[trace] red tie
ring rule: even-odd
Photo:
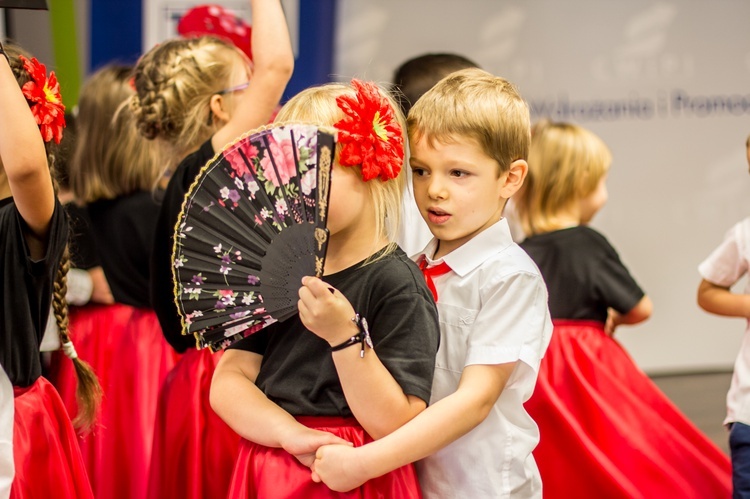
[[[442,262],[441,264],[428,268],[426,258],[421,261],[419,266],[425,277],[426,283],[434,298],[436,303],[438,300],[438,294],[432,278],[445,274],[451,270],[451,269],[446,262]]]

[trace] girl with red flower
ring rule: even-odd
[[[152,303],[167,341],[183,356],[168,377],[160,392],[148,495],[152,498],[177,497],[192,499],[223,496],[228,488],[239,438],[211,409],[208,402],[208,389],[215,366],[220,356],[207,350],[197,350],[194,338],[182,335],[182,327],[174,300],[172,274],[173,232],[186,193],[202,166],[227,144],[248,130],[267,124],[276,108],[292,72],[294,59],[287,23],[279,0],[251,0],[253,64],[241,50],[224,39],[211,36],[171,39],[149,50],[136,65],[134,82],[136,93],[131,102],[141,135],[158,143],[166,157],[168,182],[161,182],[163,198],[156,226],[151,258],[151,291]],[[175,454],[174,449],[185,450]]]
[[[331,84],[302,91],[281,108],[276,120],[336,126],[338,148],[333,162],[328,225],[330,234],[323,278],[305,277],[299,292],[298,315],[248,336],[226,350],[216,369],[211,389],[211,403],[219,415],[242,437],[229,498],[273,497],[278,498],[421,498],[414,468],[410,464],[377,478],[346,494],[333,493],[325,484],[312,482],[310,469],[319,446],[336,442],[358,446],[388,434],[424,410],[429,399],[439,334],[435,304],[418,267],[392,241],[398,225],[404,181],[404,119],[394,101],[374,83],[354,80],[351,85]]]
[[[26,58],[14,47],[4,48],[0,43],[0,252],[3,256],[0,293],[4,311],[0,320],[0,469],[0,495],[16,498],[31,497],[88,498],[93,497],[71,422],[57,392],[42,376],[39,349],[49,309],[53,307],[65,353],[75,361],[82,397],[80,423],[85,426],[92,424],[97,408],[97,382],[88,367],[78,359],[67,332],[67,306],[65,302],[67,259],[67,218],[56,197],[45,142],[59,142],[64,124],[64,110],[54,74],[47,77],[45,67],[34,58]]]

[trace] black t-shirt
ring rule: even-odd
[[[164,335],[169,344],[177,351],[181,353],[196,346],[196,341],[192,335],[182,335],[182,326],[178,311],[174,301],[174,287],[172,271],[173,236],[185,196],[201,169],[215,155],[210,139],[196,151],[188,156],[179,164],[169,182],[163,197],[157,220],[150,265],[151,269],[150,296],[152,306],[158,318]]]
[[[67,240],[68,228],[66,216],[61,206],[57,202],[50,224],[46,255],[40,261],[32,261],[23,234],[29,229],[9,197],[0,202],[0,257],[2,261],[2,295],[3,311],[0,321],[0,363],[14,386],[25,387],[34,383],[41,374],[39,349],[49,313],[54,281]]]
[[[419,268],[398,249],[381,259],[366,265],[360,263],[340,272],[324,277],[324,281],[335,287],[344,294],[358,313],[366,318],[378,357],[406,393],[428,402],[430,397],[436,354],[439,342],[439,327],[436,307]],[[305,416],[335,416],[348,417],[352,415],[343,393],[328,343],[306,329],[297,315],[283,322],[274,324],[238,342],[231,347],[261,354],[263,358],[256,384],[268,397],[292,415]]]
[[[103,270],[116,302],[138,307],[150,308],[149,291],[149,264],[153,243],[154,229],[158,212],[158,207],[151,192],[141,191],[111,200],[99,200],[88,205],[88,211]]]
[[[521,247],[529,254],[539,268],[548,288],[550,313],[553,319],[576,319],[606,322],[608,308],[612,308],[623,315],[633,309],[643,297],[644,293],[620,260],[616,251],[600,233],[586,226],[578,226],[529,237],[521,243]]]
[[[72,202],[64,205],[69,221],[69,250],[72,267],[79,269],[87,270],[101,265],[96,248],[95,239],[90,220],[86,209],[79,206]]]

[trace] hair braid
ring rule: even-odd
[[[65,296],[67,292],[67,273],[70,267],[69,249],[66,245],[56,276],[53,289],[53,312],[58,329],[63,351],[73,362],[78,382],[76,397],[78,404],[78,411],[73,422],[75,427],[86,432],[90,431],[96,420],[102,396],[102,391],[97,378],[90,365],[78,357],[70,337],[69,329],[68,306]]]

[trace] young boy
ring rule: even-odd
[[[529,109],[512,84],[478,69],[465,69],[449,75],[419,99],[408,116],[415,201],[434,238],[416,258],[436,299],[440,317],[441,341],[437,356],[430,407],[388,436],[362,447],[324,446],[317,451],[312,479],[321,480],[334,490],[345,491],[401,465],[416,460],[424,498],[541,497],[541,481],[531,453],[539,439],[538,429],[522,406],[534,389],[538,368],[552,331],[545,284],[532,260],[512,241],[506,220],[500,215],[507,200],[520,188],[528,169],[526,161],[530,138]]]
[[[750,268],[750,216],[736,224],[727,234],[722,244],[713,251],[708,258],[701,263],[698,269],[702,279],[698,291],[698,305],[706,311],[718,315],[750,319],[750,283],[746,285],[743,293],[734,293],[730,289]],[[727,395],[727,415],[723,423],[730,428],[729,439],[732,467],[734,497],[745,497],[750,494],[750,337],[750,323],[749,321],[735,364],[730,388]],[[745,142],[748,164],[750,167],[750,135]]]

